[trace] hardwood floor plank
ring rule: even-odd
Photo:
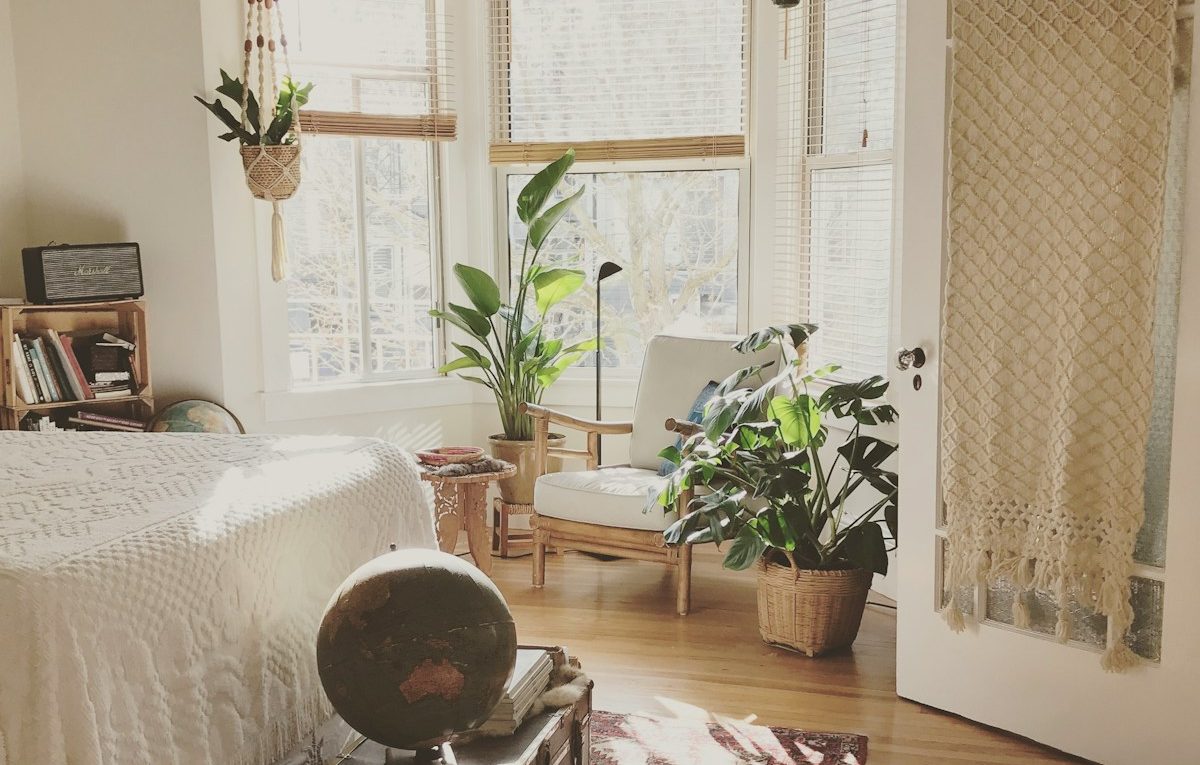
[[[730,719],[813,730],[863,733],[870,738],[870,765],[927,765],[931,763],[974,763],[997,765],[1083,762],[1029,741],[900,699],[895,693],[895,614],[891,609],[869,605],[853,650],[813,660],[763,643],[757,632],[754,574],[722,571],[719,558],[707,549],[696,554],[693,590],[693,613],[684,618],[674,615],[674,573],[665,566],[637,561],[602,561],[576,553],[548,556],[545,589],[535,589],[530,584],[530,558],[495,560],[493,574],[516,616],[521,642],[565,645],[596,683],[594,702],[597,709],[683,718]]]

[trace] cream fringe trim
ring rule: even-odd
[[[1063,644],[1069,640],[1071,620],[1070,609],[1072,591],[1079,594],[1079,600],[1107,618],[1109,640],[1100,662],[1106,671],[1121,672],[1136,666],[1140,659],[1124,642],[1124,637],[1133,621],[1133,613],[1127,584],[1132,572],[1108,572],[1099,583],[1096,576],[1064,573],[1062,563],[1054,561],[1041,561],[1015,555],[1000,556],[984,551],[976,550],[965,555],[950,558],[947,580],[951,595],[950,601],[942,610],[941,615],[953,632],[961,632],[966,629],[968,617],[966,604],[960,602],[960,592],[965,585],[984,587],[1001,580],[1013,581],[1018,590],[1013,607],[1013,625],[1022,629],[1030,628],[1030,615],[1024,596],[1034,590],[1054,593],[1058,612],[1055,634],[1057,640]]]

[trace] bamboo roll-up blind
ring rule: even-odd
[[[294,52],[293,69],[298,80],[315,82],[312,99],[301,114],[301,128],[311,133],[371,137],[408,138],[422,140],[453,140],[457,134],[457,120],[453,105],[451,23],[439,0],[357,0],[348,3],[331,0],[294,0],[287,22]]]
[[[746,154],[749,2],[738,0],[489,0],[492,57],[491,160],[497,164],[546,162],[559,157],[567,147],[574,147],[580,160],[650,160],[742,156]]]

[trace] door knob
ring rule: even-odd
[[[900,371],[904,371],[910,368],[920,369],[926,364],[926,355],[924,350],[920,347],[916,347],[912,349],[905,348],[900,350],[897,355],[897,367]]]

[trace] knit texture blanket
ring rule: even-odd
[[[1072,597],[1109,618],[1109,638],[1102,665],[1117,671],[1136,660],[1122,639],[1133,618],[1128,595],[1135,539],[1143,519],[1147,435],[1153,386],[1152,332],[1156,273],[1162,239],[1175,29],[1174,0],[954,0],[952,100],[950,124],[949,258],[943,336],[943,489],[949,550],[949,592],[956,593],[945,614],[952,627],[964,625],[963,589],[1007,577],[1020,588],[1052,592],[1059,605],[1058,638],[1067,640]],[[1014,620],[1023,627],[1029,620],[1019,597]]]
[[[318,622],[332,593],[351,571],[395,542],[402,547],[435,547],[433,523],[414,460],[391,445],[368,439],[162,434],[0,432],[0,765],[43,763],[147,765],[266,765],[288,751],[328,713],[316,669],[314,650]]]

